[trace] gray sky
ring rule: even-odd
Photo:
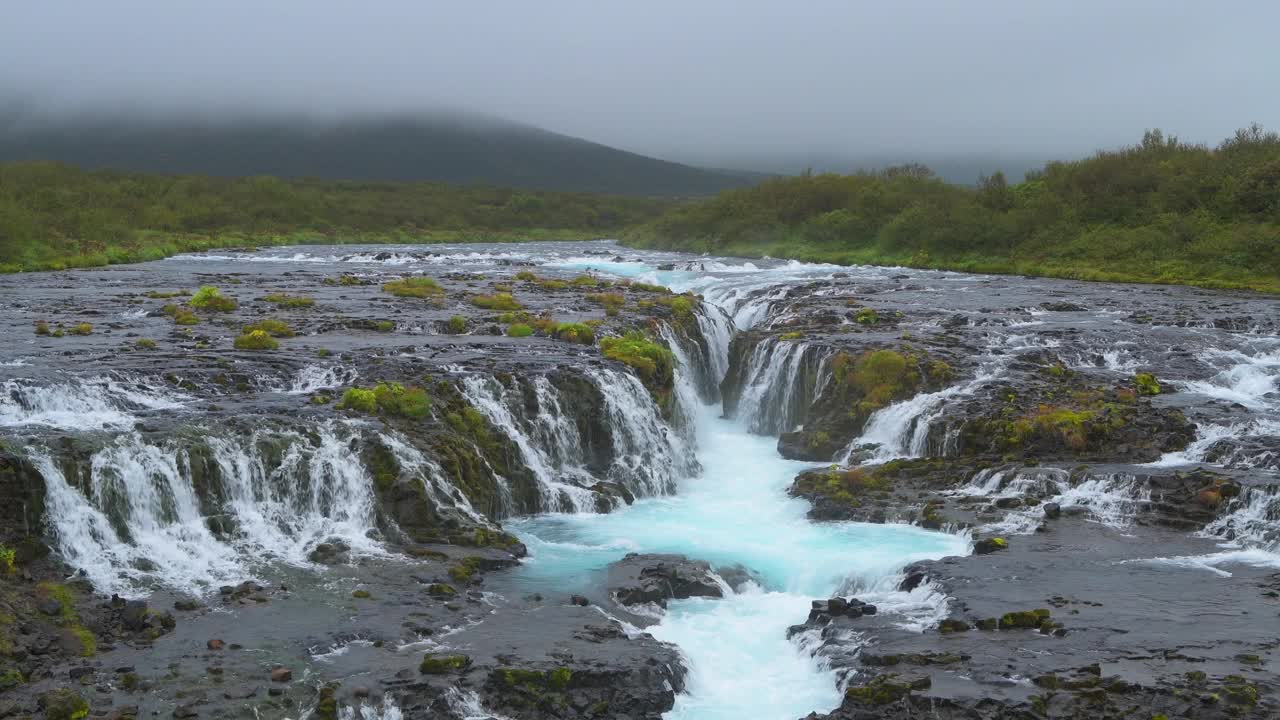
[[[474,109],[641,152],[700,162],[792,153],[889,154],[902,151],[1075,153],[1137,140],[1145,127],[1160,127],[1185,139],[1215,142],[1251,120],[1280,127],[1280,2],[1231,0],[954,0],[630,0],[378,0],[91,0],[14,0],[5,4],[0,23],[0,103],[15,97],[57,111],[149,108],[222,113],[287,110],[332,115],[452,106]]]

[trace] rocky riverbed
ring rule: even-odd
[[[604,242],[500,246],[244,249],[99,270],[0,277],[0,331],[0,522],[0,600],[0,717],[202,717],[710,718],[773,717],[1274,717],[1280,616],[1280,300],[1199,290],[639,253]]]

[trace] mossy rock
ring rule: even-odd
[[[919,690],[926,689],[931,686],[931,680],[927,677],[912,679],[900,680],[898,675],[882,675],[873,679],[865,685],[848,688],[845,694],[846,698],[869,706],[881,706],[888,705],[909,695],[912,690]]]
[[[1002,630],[1015,629],[1038,629],[1052,615],[1048,609],[1036,609],[1035,610],[1008,612],[999,619],[998,627]]]
[[[464,654],[443,654],[429,653],[423,658],[419,668],[422,674],[445,674],[462,671],[470,667],[472,661],[470,657]]]
[[[41,697],[41,702],[46,720],[78,720],[88,716],[90,708],[88,701],[73,690],[66,688],[59,688],[46,692]]]

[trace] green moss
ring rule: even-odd
[[[878,312],[871,308],[862,308],[856,312],[854,320],[859,324],[869,326],[876,324],[879,320]]]
[[[522,270],[515,275],[516,279],[521,281],[536,282],[540,279],[538,275],[531,271],[527,270]]]
[[[351,596],[356,599],[371,599],[372,597],[371,593],[366,589],[357,589],[352,592]]]
[[[671,290],[666,287],[658,285],[639,282],[633,282],[626,286],[633,290],[643,292],[658,294],[670,294]]]
[[[45,693],[41,698],[44,706],[44,716],[46,720],[79,720],[88,716],[90,709],[89,703],[75,691],[65,688],[58,688]]]
[[[597,293],[587,295],[586,298],[589,302],[603,306],[607,316],[615,316],[619,314],[621,308],[625,306],[626,300],[625,296],[619,293]]]
[[[67,629],[67,632],[76,639],[79,646],[78,654],[83,657],[91,657],[97,654],[97,639],[93,632],[81,626],[77,625]]]
[[[353,410],[367,414],[377,414],[414,419],[421,419],[429,414],[431,403],[430,398],[422,388],[402,385],[398,383],[379,383],[371,389],[350,388],[345,392],[337,408],[343,410]]]
[[[595,338],[594,331],[588,326],[582,323],[560,323],[556,325],[551,334],[556,339],[568,342],[589,345],[594,344]]]
[[[999,629],[1003,630],[1014,629],[1038,629],[1044,621],[1049,619],[1051,614],[1046,608],[1027,611],[1017,611],[1004,614],[999,621]]]
[[[509,293],[500,293],[502,292],[488,295],[478,295],[471,298],[472,304],[478,307],[491,310],[502,311],[515,311],[523,309],[524,306]]]
[[[157,344],[155,340],[147,338],[140,338],[134,343],[137,350],[148,351],[157,349]]]
[[[793,331],[782,334],[778,338],[779,340],[790,341],[798,340],[802,339],[805,335],[802,331]]]
[[[375,414],[378,408],[376,396],[372,390],[357,388],[349,388],[344,394],[336,408],[341,409],[349,409],[368,414]]]
[[[244,334],[250,334],[256,331],[261,331],[278,338],[289,338],[295,335],[294,331],[284,321],[269,318],[244,326],[243,331]]]
[[[852,687],[846,689],[846,697],[870,706],[882,706],[890,704],[910,694],[913,687],[909,684],[895,681],[893,674],[885,676],[878,676],[865,685]]]
[[[484,559],[472,556],[465,558],[456,565],[450,568],[448,572],[451,578],[457,582],[462,583],[468,582],[479,568]]]
[[[279,346],[279,342],[264,330],[252,330],[239,336],[234,339],[233,344],[236,349],[243,350],[276,350]]]
[[[509,326],[507,330],[507,335],[511,337],[522,338],[532,336],[534,332],[533,328],[528,325],[520,323],[516,323]]]
[[[467,329],[467,323],[465,318],[458,315],[451,316],[446,324],[446,329],[449,334],[458,335],[464,334]]]
[[[16,570],[16,549],[0,543],[0,575],[6,576],[14,574]]]
[[[377,331],[386,333],[394,331],[395,327],[395,322],[388,320],[379,320],[374,323],[374,329]]]
[[[71,334],[82,336],[90,335],[93,331],[93,326],[88,323],[80,323],[73,326],[67,331]]]
[[[1149,396],[1161,395],[1162,387],[1154,375],[1150,373],[1136,373],[1133,378],[1133,386],[1140,395]]]
[[[50,335],[50,328],[47,321],[39,320],[34,323],[34,331],[37,336],[46,336]]]
[[[867,415],[897,400],[907,398],[919,389],[920,377],[915,358],[892,350],[885,349],[867,352],[856,358],[846,353],[838,353],[832,360],[833,374],[841,386],[854,394],[856,401],[851,410],[854,414]]]
[[[0,674],[0,692],[8,691],[24,683],[25,679],[21,672],[15,669],[12,669]]]
[[[443,583],[433,583],[426,588],[427,593],[433,597],[444,598],[449,598],[457,595],[457,590],[451,585]]]
[[[145,293],[145,297],[153,299],[167,299],[179,297],[185,294],[183,291],[159,291],[153,290]]]
[[[444,288],[433,278],[420,276],[400,279],[388,282],[381,287],[383,291],[398,297],[408,297],[424,299],[435,298],[444,294]]]
[[[564,690],[569,686],[572,680],[572,671],[565,667],[561,667],[548,672],[548,684],[551,689],[556,690]]]
[[[191,307],[211,312],[230,312],[238,309],[238,302],[233,298],[223,296],[215,286],[203,286],[195,293],[188,302]]]
[[[313,298],[302,296],[297,296],[280,293],[273,293],[265,296],[262,299],[267,302],[285,308],[304,308],[314,306],[315,302]]]
[[[650,339],[642,333],[633,332],[619,338],[608,337],[601,340],[600,345],[603,355],[608,358],[626,364],[635,369],[642,379],[657,382],[665,386],[670,385],[673,380],[674,364],[674,356],[668,349]]]
[[[424,674],[444,674],[464,670],[472,664],[469,656],[462,654],[440,654],[430,653],[425,656],[420,664],[420,672]]]

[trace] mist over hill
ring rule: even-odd
[[[284,178],[385,181],[435,181],[468,185],[491,185],[535,189],[669,197],[700,196],[756,182],[764,176],[745,172],[709,170],[654,158],[522,124],[485,116],[457,113],[431,113],[325,120],[296,116],[253,117],[208,120],[191,116],[131,117],[127,114],[71,116],[44,121],[15,113],[0,119],[0,160],[54,160],[86,168],[233,177],[268,175]]]

